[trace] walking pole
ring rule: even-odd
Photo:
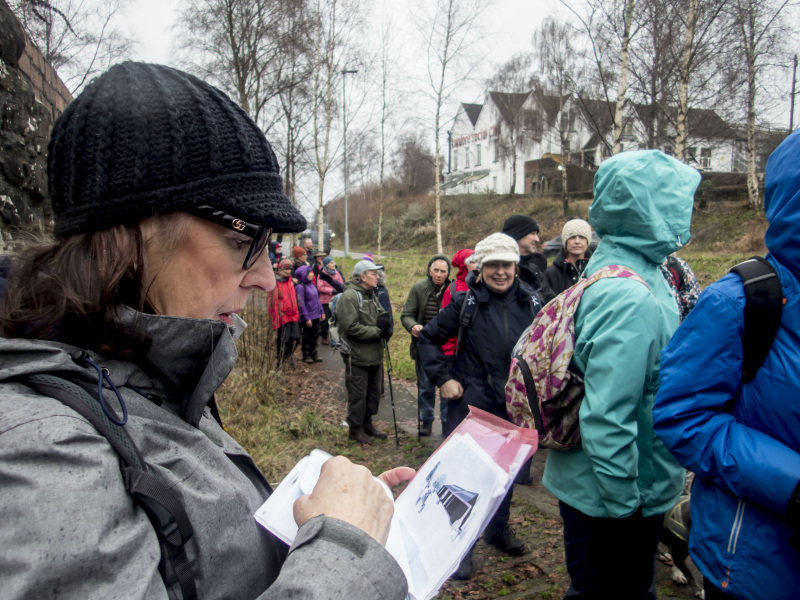
[[[386,371],[389,387],[393,418],[396,444],[399,448],[399,441],[395,407],[391,377],[392,367],[391,360],[388,347],[388,343],[386,339],[383,339],[384,344],[386,364]]]

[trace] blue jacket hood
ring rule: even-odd
[[[697,170],[657,150],[622,152],[602,163],[594,179],[594,200],[589,210],[589,221],[605,244],[611,243],[629,247],[643,254],[648,260],[660,264],[668,255],[688,242],[694,194],[701,178]]]
[[[782,142],[770,157],[767,163],[765,175],[765,213],[769,223],[765,238],[766,245],[771,255],[775,256],[778,261],[795,273],[800,273],[800,236],[798,236],[798,224],[800,220],[800,130],[797,130]]]

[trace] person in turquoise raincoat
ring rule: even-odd
[[[582,446],[566,451],[549,452],[542,483],[557,497],[564,524],[565,554],[572,583],[566,598],[655,598],[654,563],[661,517],[679,498],[685,473],[652,429],[652,408],[659,381],[660,354],[679,324],[678,308],[658,267],[669,254],[688,241],[694,192],[701,179],[697,171],[660,152],[648,150],[621,153],[602,163],[594,180],[594,200],[589,210],[589,221],[602,240],[584,271],[587,276],[608,265],[621,265],[636,271],[648,285],[629,279],[603,278],[585,291],[575,317],[576,345],[571,365],[585,378],[585,395],[579,412]]]
[[[781,312],[781,322],[766,359],[749,383],[742,382],[745,296],[741,277],[730,273],[706,289],[663,354],[664,372],[654,411],[656,430],[680,462],[697,474],[691,496],[692,526],[690,541],[691,556],[705,578],[706,598],[781,599],[797,598],[800,593],[800,378],[797,365],[800,360],[800,131],[796,131],[777,148],[766,163],[764,208],[769,223],[765,236],[767,259],[779,274],[785,303]]]

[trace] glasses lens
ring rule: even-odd
[[[252,241],[243,265],[244,270],[251,268],[254,263],[259,259],[265,248],[269,243],[271,237],[272,229],[270,228],[259,227]]]

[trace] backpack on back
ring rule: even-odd
[[[765,259],[759,256],[755,256],[731,268],[729,272],[735,273],[742,279],[746,298],[743,343],[744,353],[742,383],[747,383],[753,379],[766,358],[779,328],[784,300],[779,275],[772,265]]]
[[[539,445],[556,450],[565,450],[580,445],[579,409],[584,395],[584,383],[581,375],[569,369],[575,345],[575,329],[574,318],[584,291],[598,280],[609,277],[633,279],[648,287],[646,282],[632,270],[618,265],[612,265],[600,269],[563,292],[545,306],[521,337],[513,352],[509,377],[505,390],[507,412],[512,422],[521,427],[537,429],[539,436]]]
[[[338,327],[339,324],[337,310],[338,304],[343,292],[333,295],[329,303],[329,307],[331,314],[329,321],[329,333],[330,345],[333,351],[338,349],[342,354],[346,355],[350,353],[349,347],[340,335]],[[363,298],[360,292],[356,290],[359,306],[360,311],[363,305]]]

